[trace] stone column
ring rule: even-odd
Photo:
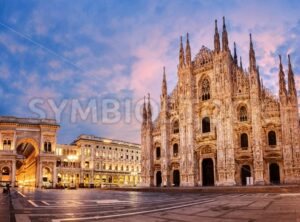
[[[42,168],[42,161],[39,165],[39,168],[37,169],[38,171],[38,178],[37,176],[38,184],[38,188],[41,188],[42,186],[42,172],[43,174],[42,170],[43,166]]]
[[[198,186],[202,186],[202,176],[203,178],[202,173],[202,158],[199,157],[198,162],[199,177],[198,178]]]
[[[80,183],[84,183],[83,182],[84,175],[82,170],[81,169],[80,176]]]
[[[16,160],[14,160],[16,159],[12,160],[12,166],[11,170],[12,168],[11,175],[11,183],[12,181],[11,186],[14,187],[15,186],[16,172]]]
[[[39,161],[39,157],[37,157],[36,160],[36,173],[35,182],[35,186],[38,187],[39,185],[39,172],[40,174],[39,168],[40,164]]]
[[[55,187],[57,183],[57,169],[55,161],[53,164],[53,178],[52,179],[53,183],[53,187]]]
[[[94,167],[91,171],[90,183],[94,184]]]

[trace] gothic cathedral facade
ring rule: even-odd
[[[217,22],[215,20],[214,51],[203,46],[192,61],[191,50],[187,34],[185,51],[181,39],[180,43],[177,85],[168,96],[165,69],[163,76],[161,98],[161,107],[158,117],[153,122],[150,100],[143,105],[143,122],[141,128],[141,169],[141,186],[228,186],[252,184],[256,185],[273,184],[291,184],[300,182],[300,171],[299,120],[297,94],[290,56],[288,56],[287,87],[283,66],[279,55],[279,96],[275,96],[263,86],[256,60],[252,39],[250,33],[249,66],[247,70],[243,68],[242,61],[238,62],[235,44],[233,56],[229,48],[228,37],[224,16],[221,39],[218,31]]]

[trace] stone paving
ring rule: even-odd
[[[3,188],[0,188],[0,222],[10,222],[10,206],[9,208],[10,204],[9,195],[7,194],[3,194]]]
[[[95,189],[63,190],[55,190],[21,189],[12,192],[12,201],[14,208],[14,212],[17,222],[40,222],[91,221],[122,222],[141,221],[143,222],[176,221],[180,222],[185,221],[224,221],[271,222],[276,221],[300,222],[300,192],[287,193],[285,188],[282,192],[270,193],[206,193],[176,192],[142,192],[101,190]],[[1,203],[5,201],[5,197],[2,193],[1,199]],[[8,208],[0,212],[5,212],[10,209]]]

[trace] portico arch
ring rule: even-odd
[[[31,138],[24,138],[22,139],[17,141],[16,150],[17,155],[16,162],[16,180],[19,186],[36,186],[38,181],[37,174],[38,170],[37,169],[37,157],[39,154],[39,148],[38,144],[35,139]]]
[[[9,166],[11,171],[11,179],[10,183],[12,187],[16,185],[21,186],[32,186],[41,187],[43,183],[42,178],[43,173],[42,168],[47,166],[51,171],[54,184],[55,184],[57,179],[56,168],[56,158],[55,154],[56,148],[56,136],[59,126],[54,119],[23,118],[19,118],[11,116],[0,117],[1,126],[0,133],[0,168],[5,165]]]

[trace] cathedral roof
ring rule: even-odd
[[[212,61],[212,56],[213,54],[211,50],[205,46],[202,46],[198,53],[197,54],[194,59],[194,62],[199,65],[203,65],[208,63]]]

